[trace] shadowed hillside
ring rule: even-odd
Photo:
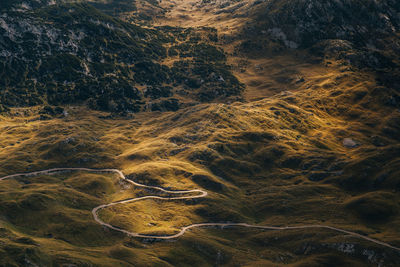
[[[146,108],[162,110],[178,110],[181,102],[208,101],[240,94],[242,86],[232,74],[226,63],[224,52],[212,45],[209,38],[196,38],[197,34],[194,30],[177,28],[147,29],[124,22],[106,15],[86,4],[74,4],[70,5],[54,5],[27,12],[7,12],[0,16],[2,37],[0,43],[2,47],[0,72],[2,91],[0,96],[3,109],[12,106],[47,104],[87,103],[91,108],[119,112],[136,112]],[[210,39],[215,34],[211,30]],[[161,97],[165,98],[156,102]]]

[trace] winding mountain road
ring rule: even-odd
[[[173,200],[186,199],[193,199],[206,197],[208,194],[206,191],[198,189],[190,190],[167,190],[161,187],[144,185],[126,178],[122,171],[115,169],[101,169],[79,168],[55,168],[51,169],[27,173],[21,173],[5,176],[0,179],[0,181],[20,177],[27,177],[43,175],[52,175],[63,172],[74,171],[82,171],[94,173],[114,173],[118,175],[120,179],[126,181],[135,186],[158,191],[170,194],[189,194],[194,193],[197,195],[185,196],[166,197],[154,196],[145,196],[136,198],[128,199],[101,205],[93,209],[92,213],[95,221],[101,225],[108,228],[125,234],[132,237],[146,238],[151,239],[165,240],[177,238],[183,235],[188,230],[198,227],[230,227],[242,227],[269,230],[281,230],[310,229],[326,229],[336,231],[383,246],[400,252],[400,248],[378,240],[357,233],[334,227],[325,225],[315,225],[285,226],[281,227],[275,226],[267,226],[253,225],[245,223],[203,223],[193,224],[183,227],[177,234],[171,235],[149,235],[131,232],[111,225],[101,220],[98,215],[98,211],[111,206],[139,201],[147,199]]]

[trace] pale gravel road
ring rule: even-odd
[[[196,195],[190,196],[163,197],[157,196],[145,196],[136,198],[128,199],[101,205],[93,209],[92,213],[95,221],[101,225],[108,228],[125,234],[132,237],[146,238],[151,239],[165,240],[177,238],[183,235],[188,229],[199,227],[213,227],[218,226],[222,228],[228,226],[252,228],[270,230],[284,230],[307,229],[313,228],[316,229],[326,229],[336,231],[374,243],[400,252],[400,248],[379,240],[347,230],[325,225],[312,225],[290,226],[285,226],[281,227],[275,226],[269,226],[253,225],[245,223],[203,223],[193,224],[183,227],[177,234],[171,235],[149,235],[131,232],[111,225],[101,220],[97,214],[99,210],[112,206],[120,204],[133,202],[148,199],[172,200],[187,199],[193,199],[206,197],[208,194],[206,191],[198,189],[190,190],[182,190],[178,191],[172,190],[167,190],[161,187],[144,185],[126,178],[122,171],[115,169],[101,169],[79,168],[56,168],[28,173],[21,173],[5,176],[0,179],[0,181],[7,179],[22,177],[26,177],[42,175],[53,175],[61,172],[76,171],[83,171],[95,173],[114,173],[118,174],[119,178],[128,182],[135,186],[159,191],[170,194],[181,194],[196,193]]]

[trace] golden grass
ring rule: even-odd
[[[398,145],[396,139],[383,134],[385,130],[394,128],[399,120],[399,114],[382,105],[382,94],[372,74],[352,70],[341,62],[317,62],[308,60],[304,54],[286,54],[254,59],[232,55],[235,43],[224,47],[229,54],[228,62],[234,66],[235,74],[247,87],[244,93],[244,102],[201,104],[172,113],[144,112],[129,118],[103,119],[107,114],[76,106],[65,107],[69,116],[39,121],[39,107],[13,109],[10,116],[0,116],[0,176],[55,167],[117,168],[136,181],[179,190],[201,188],[209,192],[207,199],[196,201],[145,201],[115,206],[101,211],[100,215],[104,221],[131,231],[165,234],[175,233],[182,226],[197,222],[230,221],[277,225],[325,224],[360,232],[395,245],[400,246],[399,219],[398,208],[399,198],[396,192]],[[344,265],[362,266],[371,263],[359,252],[369,248],[380,257],[385,253],[387,266],[400,259],[394,253],[369,243],[328,231],[300,230],[284,232],[262,231],[251,229],[194,229],[175,242],[148,243],[104,229],[95,223],[90,212],[97,205],[148,194],[153,194],[120,182],[113,176],[80,172],[0,182],[0,264],[22,265],[26,259],[44,266],[67,264],[105,266],[320,266],[332,262]],[[221,34],[229,34],[239,28],[244,21],[223,14],[216,16],[193,7],[194,1],[178,1],[182,5],[156,21],[158,25],[216,26]],[[356,244],[358,253],[351,254],[340,251],[338,243]],[[342,142],[344,138],[353,138],[360,146],[346,149]],[[383,212],[388,215],[380,221],[371,220],[369,216]],[[386,178],[376,186],[379,169]],[[378,137],[385,145],[377,146],[372,136]],[[163,0],[165,7],[172,2]],[[372,164],[374,169],[365,169]]]
[[[359,207],[360,199],[371,201],[368,194],[344,191],[335,184],[335,175],[326,178],[327,183],[309,180],[308,173],[301,172],[301,166],[339,162],[351,164],[366,157],[368,149],[374,149],[367,136],[379,133],[379,128],[368,128],[365,123],[379,115],[371,110],[368,119],[361,116],[352,118],[338,110],[339,105],[349,106],[354,92],[363,88],[373,87],[374,83],[351,73],[334,86],[344,92],[332,98],[331,82],[344,73],[332,72],[311,77],[317,82],[308,81],[298,90],[253,102],[227,104],[204,104],[172,113],[138,113],[134,119],[100,119],[104,114],[79,107],[67,107],[68,116],[45,121],[37,120],[37,112],[16,108],[9,117],[2,117],[0,122],[2,175],[52,167],[72,166],[109,167],[121,168],[127,175],[140,182],[176,189],[190,189],[202,187],[210,192],[208,198],[195,203],[180,201],[165,202],[149,200],[107,208],[99,213],[105,221],[132,231],[165,234],[174,233],[182,226],[197,222],[218,221],[241,221],[271,225],[294,225],[323,223],[365,233],[373,237],[395,244],[399,242],[398,217],[396,212],[380,222],[367,221]],[[8,262],[15,262],[28,248],[34,246],[31,259],[45,264],[50,262],[103,265],[172,265],[179,264],[191,257],[202,265],[211,265],[216,259],[229,266],[233,261],[243,265],[279,265],[284,263],[309,264],[330,259],[318,253],[311,257],[304,257],[289,251],[299,247],[306,233],[302,231],[284,232],[266,232],[238,229],[227,230],[201,229],[192,230],[171,247],[169,243],[154,243],[147,250],[140,242],[103,229],[93,221],[90,211],[96,205],[150,193],[120,182],[109,175],[80,173],[4,181],[0,185],[2,205],[2,228],[12,232],[2,237],[6,245],[0,247]],[[325,231],[309,232],[309,242],[325,243],[346,242],[368,244]],[[343,148],[342,139],[349,136],[362,144],[358,149]],[[28,237],[41,246],[19,244],[14,246],[16,236]],[[390,202],[382,198],[382,203],[398,203],[398,197],[382,188],[383,196],[390,196]],[[8,208],[18,207],[21,213],[15,217]],[[340,254],[344,263],[352,262],[354,258]],[[267,239],[279,240],[268,245],[262,240]],[[195,175],[202,175],[200,180],[194,179]],[[361,108],[356,103],[351,109]]]

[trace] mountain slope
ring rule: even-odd
[[[1,103],[4,107],[0,119],[0,177],[10,174],[60,167],[117,168],[134,181],[171,190],[201,189],[208,192],[207,198],[167,201],[150,199],[112,206],[98,212],[103,221],[124,230],[155,235],[175,234],[186,225],[208,222],[236,222],[272,226],[324,225],[344,229],[400,247],[399,219],[400,93],[398,88],[399,6],[396,1],[316,0],[226,1],[165,0],[161,2],[143,1],[118,1],[40,5],[4,11],[0,16],[1,76]],[[117,180],[113,174],[67,173],[51,176],[26,177],[0,181],[0,265],[115,266],[398,266],[400,254],[393,249],[327,229],[302,229],[279,231],[232,228],[195,228],[171,243],[145,238],[130,238],[94,222],[91,210],[99,205],[160,193],[138,188]]]
[[[176,95],[171,86],[177,87],[184,102],[210,100],[220,97],[226,97],[239,94],[242,89],[241,85],[231,73],[225,62],[224,53],[205,40],[191,41],[192,32],[181,29],[165,28],[161,30],[142,28],[107,16],[87,4],[68,4],[41,8],[28,12],[7,12],[0,17],[2,38],[0,42],[2,47],[1,62],[1,103],[6,106],[35,105],[44,103],[57,104],[88,102],[89,106],[98,109],[123,112],[135,112],[145,108],[148,94],[157,99],[161,96],[151,92],[161,91],[162,96],[169,97]],[[172,109],[179,109],[179,98],[163,100],[155,105]],[[168,57],[167,48],[173,46],[173,64],[168,66],[161,62]],[[177,34],[181,35],[179,42],[175,41]],[[213,93],[207,92],[209,87],[213,87]],[[189,95],[190,99],[184,96]]]

